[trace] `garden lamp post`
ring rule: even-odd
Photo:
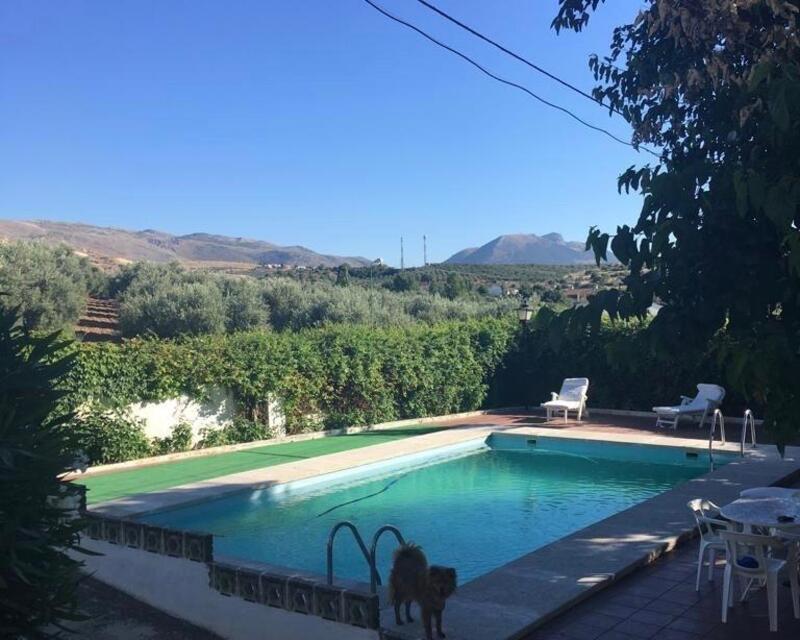
[[[529,303],[529,298],[524,297],[521,305],[517,310],[517,316],[519,320],[522,337],[521,345],[523,354],[523,377],[526,381],[528,379],[527,372],[527,366],[528,358],[526,357],[527,345],[527,325],[532,316],[532,309]],[[526,411],[528,408],[527,394],[523,394],[525,399],[524,404]]]
[[[522,304],[517,310],[518,319],[523,327],[528,323],[532,316],[532,308],[530,307],[528,298],[524,298]]]

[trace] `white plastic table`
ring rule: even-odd
[[[800,499],[800,491],[796,488],[787,488],[771,486],[767,487],[759,487],[743,490],[740,494],[740,498],[763,498],[768,497],[794,499]]]
[[[726,519],[751,527],[765,527],[789,530],[794,529],[800,532],[800,500],[781,497],[742,497],[721,508],[720,513]],[[787,523],[779,520],[779,516],[790,516],[795,518]]]

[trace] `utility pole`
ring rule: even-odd
[[[404,271],[404,253],[403,238],[401,235],[400,240],[400,269]]]
[[[428,265],[427,256],[427,239],[426,235],[423,235],[423,252],[424,256],[423,265],[426,266]]]

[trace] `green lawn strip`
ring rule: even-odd
[[[327,437],[304,441],[275,444],[232,452],[173,461],[132,469],[94,476],[90,475],[79,481],[88,488],[88,503],[98,503],[134,494],[154,491],[231,474],[373,445],[437,431],[443,428],[420,425],[413,425],[403,428]]]

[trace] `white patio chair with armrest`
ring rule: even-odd
[[[708,555],[708,581],[713,581],[713,572],[716,560],[716,550],[725,552],[725,544],[720,535],[721,530],[727,530],[732,526],[730,522],[719,518],[719,507],[710,501],[698,498],[687,503],[688,508],[693,512],[700,536],[696,580],[696,591],[700,590],[700,580],[705,556]]]
[[[694,398],[686,396],[681,396],[681,404],[669,406],[658,406],[652,408],[657,417],[656,427],[668,427],[675,429],[681,417],[692,416],[701,416],[699,427],[702,427],[708,415],[720,406],[725,396],[725,388],[715,384],[701,383],[697,385],[698,392]]]
[[[577,412],[577,420],[580,421],[583,414],[589,415],[588,409],[586,405],[589,382],[588,378],[566,378],[563,382],[559,393],[551,392],[551,400],[541,404],[542,407],[546,409],[547,419],[551,419],[554,412],[559,412],[563,411],[565,423],[568,421],[568,412],[571,411]]]
[[[722,622],[726,624],[728,609],[733,606],[734,594],[734,578],[738,577],[752,582],[756,580],[765,582],[767,594],[770,631],[777,631],[778,574],[787,566],[786,560],[770,557],[770,548],[781,548],[783,544],[779,537],[740,533],[724,530],[719,533],[726,545],[726,564],[724,574],[722,601]],[[791,594],[793,601],[795,617],[799,619],[798,602],[799,593],[796,570],[790,571],[791,585]]]

